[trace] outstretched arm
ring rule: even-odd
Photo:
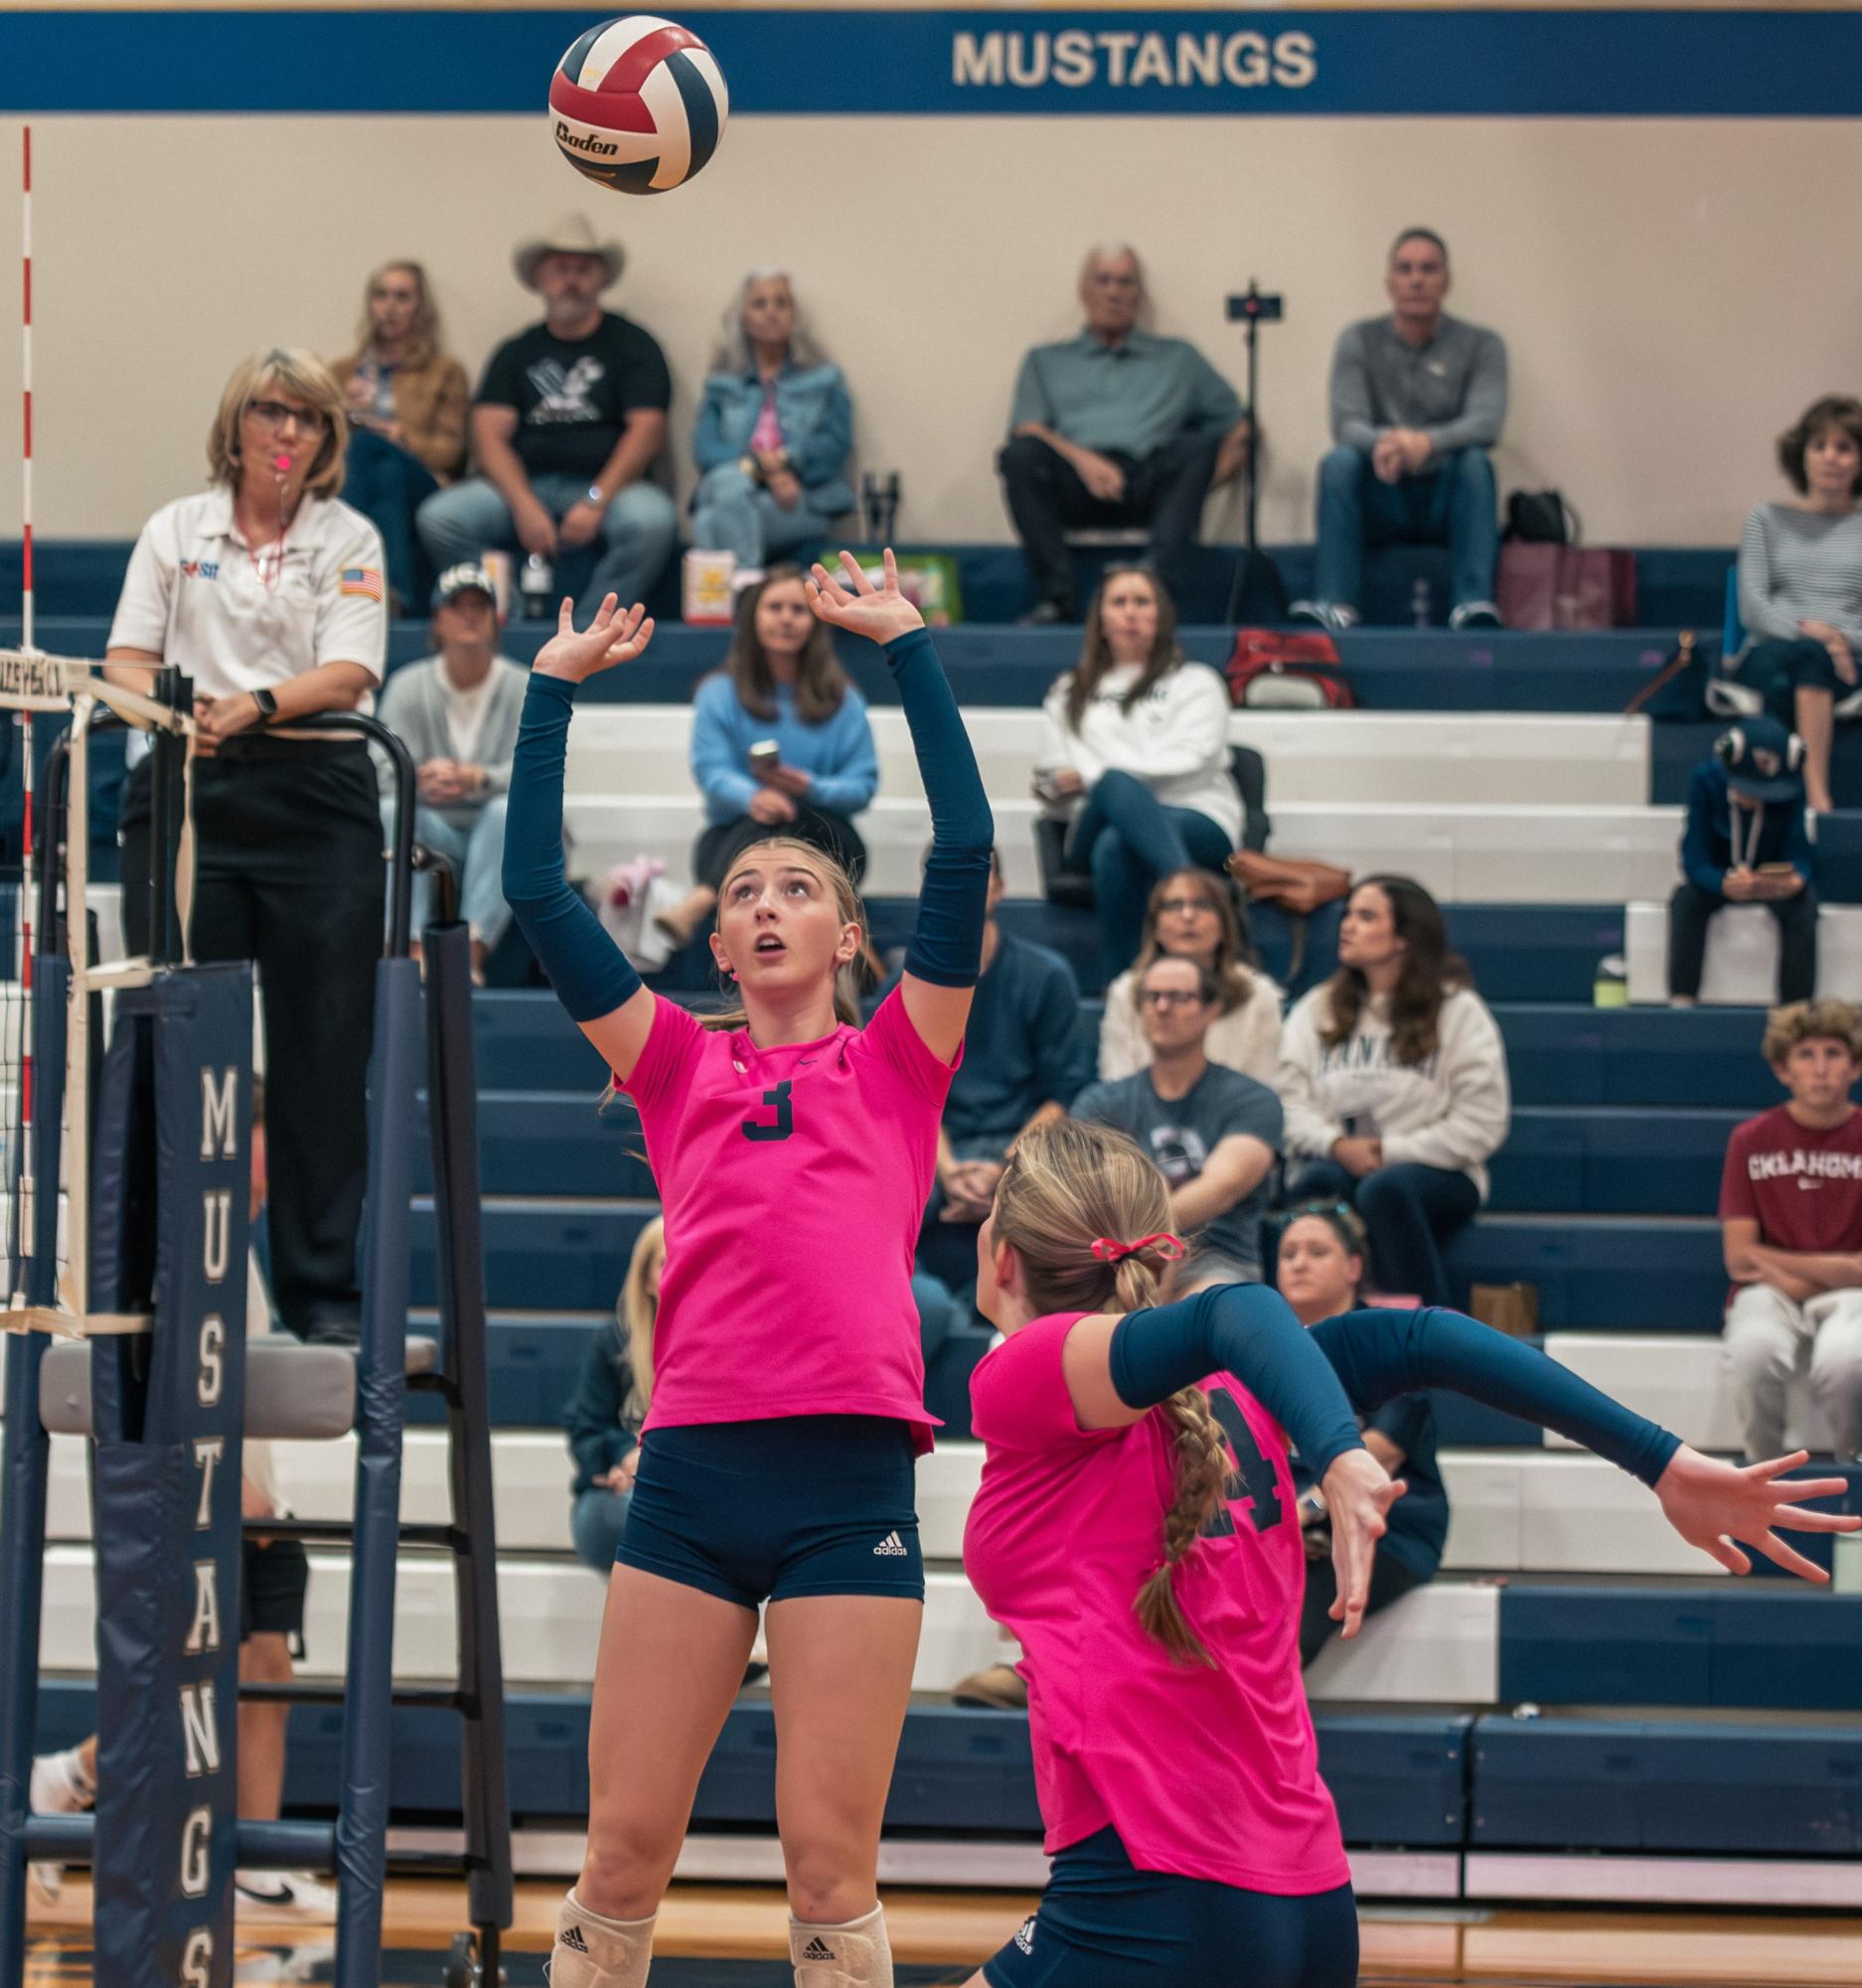
[[[621,616],[609,594],[585,633],[575,633],[570,601],[561,603],[557,634],[539,653],[532,670],[512,768],[502,877],[505,896],[565,1009],[623,1082],[632,1072],[652,1027],[656,998],[564,874],[562,846],[564,766],[574,689],[592,674],[638,657],[652,639],[653,623],[638,604]]]
[[[1284,1300],[1264,1286],[1214,1287],[1184,1300],[1116,1317],[1102,1314],[1082,1320],[1067,1337],[1062,1359],[1077,1418],[1083,1429],[1127,1426],[1171,1395],[1214,1373],[1229,1372],[1276,1418],[1320,1479],[1333,1520],[1333,1552],[1338,1598],[1330,1611],[1348,1637],[1356,1632],[1366,1601],[1376,1540],[1385,1530],[1384,1514],[1401,1490],[1365,1451],[1350,1403]]]
[[[1817,1583],[1829,1577],[1775,1537],[1776,1525],[1810,1531],[1852,1531],[1862,1526],[1862,1518],[1797,1511],[1803,1499],[1841,1495],[1844,1479],[1800,1480],[1782,1487],[1775,1480],[1804,1460],[1804,1453],[1741,1469],[1703,1456],[1543,1354],[1448,1308],[1428,1307],[1415,1311],[1361,1310],[1321,1322],[1310,1335],[1331,1362],[1358,1412],[1367,1413],[1396,1396],[1432,1386],[1447,1388],[1563,1434],[1635,1475],[1654,1490],[1670,1522],[1681,1535],[1737,1574],[1750,1572],[1750,1560],[1733,1541],[1743,1539],[1785,1570]]]
[[[884,584],[876,588],[848,552],[840,554],[845,578],[836,578],[817,563],[807,592],[818,617],[880,643],[900,695],[932,817],[933,839],[901,985],[901,998],[919,1036],[931,1053],[947,1063],[960,1047],[980,970],[994,829],[992,813],[961,714],[918,611],[899,591],[895,560],[889,548],[884,554]]]

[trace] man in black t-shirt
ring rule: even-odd
[[[645,597],[670,557],[676,535],[674,499],[648,475],[665,442],[671,382],[662,350],[649,333],[620,314],[603,312],[598,299],[619,278],[624,257],[618,243],[597,241],[585,219],[572,215],[543,237],[520,245],[513,258],[519,279],[544,299],[544,320],[498,347],[486,368],[471,413],[471,442],[479,473],[427,499],[416,516],[420,536],[439,569],[478,559],[488,547],[515,548],[554,566],[560,554],[600,541],[601,553],[579,611],[586,616],[610,590],[626,605]]]

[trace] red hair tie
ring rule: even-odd
[[[1179,1260],[1187,1255],[1186,1247],[1180,1238],[1169,1232],[1160,1232],[1128,1243],[1102,1237],[1092,1242],[1091,1252],[1096,1259],[1115,1265],[1127,1257],[1155,1248],[1166,1261]]]

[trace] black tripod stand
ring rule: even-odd
[[[1246,361],[1246,401],[1252,436],[1244,473],[1244,524],[1227,605],[1227,620],[1232,624],[1241,619],[1245,605],[1249,619],[1279,620],[1285,617],[1287,602],[1282,578],[1272,559],[1257,548],[1258,466],[1261,429],[1258,410],[1258,336],[1261,323],[1281,321],[1285,304],[1281,295],[1262,293],[1252,276],[1246,292],[1226,299],[1226,319],[1243,324]]]

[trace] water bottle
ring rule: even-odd
[[[1426,578],[1419,575],[1414,582],[1412,592],[1412,624],[1419,629],[1426,629],[1431,626],[1431,605],[1429,584]]]
[[[545,619],[550,615],[553,603],[554,579],[552,564],[543,554],[533,552],[527,557],[520,576],[520,589],[525,619]]]

